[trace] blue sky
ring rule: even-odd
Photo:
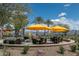
[[[31,14],[28,15],[28,16],[31,22],[32,21],[36,18],[34,17],[40,16],[45,20],[49,19],[54,21],[55,20],[61,21],[62,24],[63,22],[69,24],[71,28],[71,29],[75,29],[73,28],[78,29],[78,24],[79,26],[78,22],[79,24],[79,4],[72,4],[74,3],[71,4],[67,3],[69,4],[65,3],[67,4],[61,3],[32,3],[34,4],[30,3],[29,6],[32,10]],[[63,21],[59,20],[62,18],[65,20]]]
[[[56,3],[34,3],[36,4],[32,3],[34,4],[29,4],[30,8],[31,6],[32,12],[30,15],[30,18],[37,17],[35,16],[40,16],[44,18],[44,19],[48,19],[57,18],[58,14],[61,14],[59,13],[63,12],[67,13],[66,17],[75,19],[79,19],[79,4],[70,4]]]

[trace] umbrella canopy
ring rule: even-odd
[[[69,30],[67,28],[60,26],[55,26],[51,27],[51,30],[54,32],[67,32]]]
[[[13,31],[9,29],[5,29],[3,30],[4,32],[9,31]]]
[[[39,24],[35,24],[35,25],[28,26],[27,29],[32,30],[50,30],[50,28],[44,25]]]
[[[4,32],[10,32],[16,30],[14,29],[3,29]]]

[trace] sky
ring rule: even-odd
[[[67,4],[63,3],[30,3],[29,6],[32,10],[32,11],[28,16],[28,17],[30,20],[31,23],[35,18],[36,17],[41,16],[44,20],[48,20],[49,19],[53,22],[57,23],[61,23],[68,24],[70,27],[70,29],[77,30],[79,30],[78,26],[79,28],[79,4],[71,3],[65,3]]]

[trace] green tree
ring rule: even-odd
[[[68,29],[68,31],[64,32],[64,36],[67,37],[67,32],[68,32],[70,28],[69,25],[65,24],[57,24],[60,26],[64,27]]]
[[[22,29],[23,29],[23,35],[24,37],[24,33],[25,29],[24,28],[26,24],[27,26],[28,22],[27,16],[23,15],[17,15],[19,16],[15,16],[12,21],[13,26],[14,24],[15,32],[15,36],[18,36],[19,34],[19,30]]]
[[[64,24],[59,24],[57,25],[62,26],[68,29],[70,29],[69,26],[70,25]]]
[[[43,22],[48,26],[49,28],[51,24],[52,26],[53,24],[53,22],[49,19]],[[51,31],[48,30],[48,34],[51,34],[49,32]],[[50,38],[50,35],[48,35],[48,38]]]
[[[3,37],[3,28],[4,24],[8,23],[9,21],[10,16],[11,18],[11,11],[13,10],[10,4],[8,4],[4,3],[6,4],[2,3],[0,5],[0,27],[2,30],[2,39]]]
[[[47,24],[48,27],[54,23],[49,19],[47,20],[43,23]]]
[[[28,6],[28,4],[16,4],[15,6],[17,7],[15,9],[17,10],[14,10],[12,17],[14,21],[13,23],[15,24],[13,24],[15,28],[15,35],[18,36],[19,30],[19,29],[23,28],[23,37],[24,35],[24,28],[27,23],[28,23],[27,16],[26,15],[31,12],[31,10]]]
[[[42,17],[36,17],[33,23],[38,24],[44,23],[44,21]]]
[[[7,3],[1,3],[0,6],[0,28],[4,29],[3,28],[3,26],[10,21],[12,17],[19,15],[25,14],[26,12],[26,14],[30,13],[31,10],[28,6],[28,4],[22,4],[14,3],[16,4],[12,3],[11,4]],[[3,34],[3,33],[2,32],[2,34]]]
[[[13,30],[14,29],[11,25],[10,23],[7,23],[4,27],[9,30]]]
[[[44,21],[43,18],[39,16],[40,17],[36,17],[33,22],[33,23],[37,24],[41,24],[45,22]],[[37,34],[39,32],[36,32],[36,36]]]

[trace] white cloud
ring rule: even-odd
[[[68,15],[64,12],[63,12],[59,14],[58,17],[62,17],[66,15]]]
[[[70,4],[65,4],[64,7],[68,7],[72,5]]]
[[[58,21],[53,21],[56,19],[51,20],[55,23],[53,24],[59,24],[57,23],[62,24],[68,24],[71,30],[79,30],[79,20],[75,21],[76,20],[66,18],[63,20],[60,19],[62,18],[58,19]]]
[[[75,21],[71,19],[67,19],[65,20],[60,21],[60,23],[67,24],[68,24],[71,30],[79,30],[79,26],[78,28],[79,24],[76,23],[79,23],[79,21]]]
[[[61,20],[59,19],[53,19],[50,21],[55,22],[59,22]]]
[[[60,20],[65,20],[67,18],[65,17],[61,17]]]

